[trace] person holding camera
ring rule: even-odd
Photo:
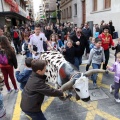
[[[48,43],[46,36],[45,38],[44,32],[43,34],[40,30],[40,26],[38,25],[36,25],[35,28],[35,34],[32,35],[30,39],[30,42],[28,46],[29,50],[33,53],[32,54],[33,59],[38,59],[40,57],[40,53],[43,52],[44,52],[43,43],[44,42],[46,42],[48,46],[52,49],[53,49],[53,48],[49,42]]]

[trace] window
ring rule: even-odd
[[[66,9],[67,13],[67,19],[69,17],[68,8]]]
[[[74,4],[75,12],[75,16],[77,16],[77,4]]]
[[[66,12],[64,8],[64,18],[66,18]]]
[[[93,11],[97,11],[97,0],[93,0]]]
[[[69,10],[69,16],[71,19],[72,15],[72,9],[70,5]]]
[[[111,8],[111,0],[105,0],[105,9]]]

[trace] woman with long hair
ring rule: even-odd
[[[16,93],[17,91],[18,93],[18,90],[15,79],[14,74],[14,68],[15,68],[16,70],[17,66],[17,61],[15,53],[13,48],[10,44],[8,38],[4,36],[1,36],[0,39],[0,51],[2,51],[6,54],[8,61],[8,65],[6,65],[0,64],[1,70],[3,74],[6,87],[8,91],[9,94],[10,92],[11,94],[12,90],[9,85],[8,80],[8,74],[10,78],[14,87]],[[13,65],[14,67],[13,69]]]

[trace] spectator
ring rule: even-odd
[[[18,31],[17,26],[15,26],[15,29],[13,31],[13,42],[16,50],[16,54],[19,54],[21,52],[20,43],[19,30]]]
[[[5,84],[7,88],[9,94],[10,92],[11,94],[12,90],[9,85],[8,80],[8,74],[10,78],[14,87],[16,93],[17,91],[18,93],[18,90],[14,76],[14,72],[13,65],[16,70],[17,66],[17,60],[15,55],[14,50],[11,46],[7,38],[8,37],[2,36],[0,38],[0,49],[2,53],[3,51],[6,55],[8,60],[8,65],[4,65],[2,64],[0,65],[2,73],[3,73]]]
[[[17,81],[20,83],[20,89],[23,90],[32,72],[31,65],[31,63],[33,59],[32,58],[29,58],[25,59],[25,67],[23,71],[21,73],[19,69],[17,69],[17,71],[15,73]]]
[[[99,38],[95,38],[95,45],[93,49],[92,47],[92,51],[91,49],[88,61],[88,65],[90,65],[92,61],[92,65],[93,69],[100,69],[102,61],[104,63],[105,63],[105,59],[104,52],[103,48],[101,47],[102,43],[100,39]],[[93,85],[94,88],[97,88],[96,79],[97,81],[97,74],[96,73],[92,75]]]
[[[85,35],[87,40],[89,40],[89,37],[92,37],[92,33],[87,23],[85,23],[84,28],[82,30],[83,34]]]
[[[100,25],[100,29],[99,33],[100,35],[103,31],[103,28],[105,24],[104,21],[105,20],[102,20]]]
[[[62,40],[62,41],[64,45],[64,39],[65,33],[63,27],[64,26],[60,26],[60,28],[57,33],[58,34],[60,39]]]
[[[98,24],[96,24],[95,27],[95,37],[96,39],[99,35],[99,33],[100,29]]]
[[[32,57],[32,54],[28,48],[29,41],[29,37],[28,33],[25,33],[24,36],[24,42],[22,46],[22,50],[24,56],[25,54],[27,59],[27,57]]]
[[[103,69],[106,70],[106,67],[108,63],[109,57],[109,48],[110,46],[114,46],[114,41],[113,43],[112,37],[109,33],[109,27],[108,26],[104,26],[103,29],[102,35],[101,33],[99,36],[99,37],[102,41],[102,46],[104,50],[105,58],[105,64],[103,64]]]
[[[62,41],[59,37],[57,33],[56,36],[56,38],[58,46],[57,44],[58,48],[58,50],[61,51],[61,49],[64,45]]]
[[[112,34],[112,40],[113,38],[113,32],[115,31],[115,27],[113,25],[112,21],[109,21],[109,27],[111,36]]]
[[[89,46],[90,50],[93,48],[94,48],[95,44],[95,38],[92,38]]]
[[[46,120],[46,119],[43,114],[41,110],[41,106],[43,102],[44,98],[45,95],[50,96],[58,97],[63,96],[63,92],[62,91],[51,88],[50,87],[50,86],[45,83],[46,77],[48,76],[45,76],[46,66],[46,61],[42,60],[33,60],[32,63],[32,70],[33,70],[32,74],[27,83],[22,93],[21,105],[20,105],[23,112],[24,112],[34,120]]]
[[[51,38],[49,42],[51,45],[53,49],[57,50],[57,44],[56,35],[54,34],[52,34],[50,38]],[[51,50],[49,46],[48,49],[49,50]]]
[[[10,33],[10,31],[9,33],[6,25],[4,25],[4,34],[8,39],[11,43],[12,39]]]
[[[116,46],[112,47],[112,50],[115,50],[115,61],[116,59],[116,55],[119,51],[120,53],[120,38],[118,38],[118,42]]]
[[[50,37],[53,32],[54,31],[50,30],[50,26],[47,26],[47,29],[45,31],[45,35],[48,41],[50,40]]]
[[[76,49],[77,49],[75,53],[75,65],[78,69],[79,71],[79,65],[81,65],[82,61],[82,57],[84,53],[85,47],[86,49],[87,54],[88,54],[90,50],[89,49],[89,45],[88,41],[84,35],[83,36],[82,32],[80,28],[77,28],[76,35],[74,35],[71,39],[73,40],[73,44],[75,48]]]

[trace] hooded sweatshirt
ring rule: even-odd
[[[105,62],[105,58],[104,51],[102,47],[98,48],[95,46],[93,46],[95,47],[91,49],[89,57],[88,64],[92,63],[90,62],[97,64],[102,64],[100,63]]]

